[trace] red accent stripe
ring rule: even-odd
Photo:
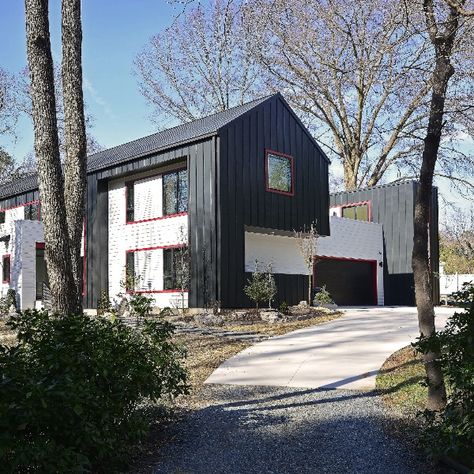
[[[126,224],[129,225],[133,224],[144,223],[153,221],[157,221],[169,218],[183,216],[187,216],[189,212],[180,212],[182,213],[171,214],[169,215],[152,218],[135,221],[127,221]]]
[[[45,243],[43,242],[36,242],[36,249],[45,249]]]
[[[295,192],[294,187],[294,160],[293,156],[279,152],[269,149],[265,149],[265,187],[266,191],[287,196],[294,196]],[[269,175],[268,164],[268,155],[271,154],[289,159],[291,164],[291,191],[287,192],[279,190],[274,189],[269,187],[268,179]]]
[[[38,200],[32,200],[34,201],[29,201],[23,204],[18,205],[7,208],[0,208],[0,212],[4,212],[10,210],[16,209],[22,207],[24,207],[31,204],[40,204],[40,201]]]
[[[135,252],[152,250],[165,249],[177,248],[181,248],[186,246],[186,244],[172,244],[174,245],[154,246],[155,247],[138,248],[126,250],[126,253],[130,253]]]
[[[180,293],[185,292],[183,293],[188,293],[188,290],[172,289],[170,290],[136,290],[132,292],[134,293],[143,294],[151,294],[170,293]],[[128,290],[127,289],[127,293],[131,295],[132,291]]]
[[[372,207],[371,202],[372,201],[368,200],[367,201],[363,201],[351,203],[349,203],[341,205],[331,206],[331,208],[340,208],[341,210],[341,217],[343,217],[342,213],[342,209],[347,208],[359,206],[367,204],[368,206],[368,221],[372,223]]]

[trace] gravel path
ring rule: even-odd
[[[381,400],[373,393],[338,390],[305,389],[272,387],[208,385],[204,388],[203,399],[208,406],[190,414],[174,427],[173,439],[160,450],[160,460],[150,472],[171,474],[198,473],[246,473],[286,473],[337,474],[342,473],[361,474],[365,473],[408,474],[432,472],[421,463],[419,457],[398,440],[388,435],[383,427],[389,416],[384,412]]]

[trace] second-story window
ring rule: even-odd
[[[363,203],[352,205],[344,206],[342,209],[342,217],[362,221],[370,221],[370,211],[368,202]]]
[[[40,220],[40,204],[38,203],[33,203],[25,206],[24,207],[24,219],[27,220]]]
[[[1,212],[0,210],[0,224],[1,224],[5,223],[6,211],[2,210]]]
[[[293,159],[291,156],[278,153],[277,152],[267,151],[266,154],[266,187],[267,191],[274,192],[291,196],[294,194]]]
[[[164,216],[187,212],[188,206],[188,190],[187,169],[169,173],[163,175],[163,214]]]
[[[133,222],[134,220],[134,184],[135,183],[131,182],[130,183],[126,183],[126,221],[129,222]]]

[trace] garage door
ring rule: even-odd
[[[314,269],[315,273],[315,286],[321,287],[325,284],[337,305],[377,305],[376,273],[377,269],[375,261],[369,261],[342,259],[322,258],[317,261]]]

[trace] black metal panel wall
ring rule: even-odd
[[[219,220],[221,233],[219,253],[220,271],[219,299],[223,307],[241,307],[249,304],[242,290],[246,282],[244,267],[244,225],[289,231],[298,230],[316,221],[319,233],[323,235],[329,235],[328,160],[291,110],[280,96],[275,96],[231,123],[219,133],[220,157],[218,161],[219,203]],[[290,155],[294,158],[294,197],[266,191],[265,180],[265,148]],[[291,297],[289,303],[297,303],[301,297]]]
[[[415,305],[414,284],[411,260],[413,246],[414,224],[414,210],[415,198],[418,184],[412,181],[402,183],[376,187],[349,192],[343,192],[330,195],[330,206],[339,206],[351,203],[370,201],[372,221],[383,224],[384,246],[384,292],[386,305]],[[438,231],[438,224],[437,220],[438,210],[437,191],[434,192],[433,199],[434,213],[430,230],[432,254],[431,258],[433,271],[439,267],[439,255],[437,239]],[[439,301],[439,293],[435,290],[435,301]]]
[[[17,195],[6,199],[0,200],[0,209],[8,209],[21,206],[29,202],[35,201],[39,200],[39,191],[37,190],[32,191]]]
[[[211,138],[189,145],[172,149],[168,151],[103,170],[88,176],[86,250],[87,259],[86,263],[87,287],[85,298],[85,307],[95,309],[101,291],[108,288],[108,186],[109,180],[153,169],[158,172],[178,163],[186,163],[188,170],[188,196],[189,237],[191,260],[191,282],[189,292],[189,303],[191,307],[204,307],[216,300],[216,244],[215,205],[216,201],[215,160],[215,139]]]

